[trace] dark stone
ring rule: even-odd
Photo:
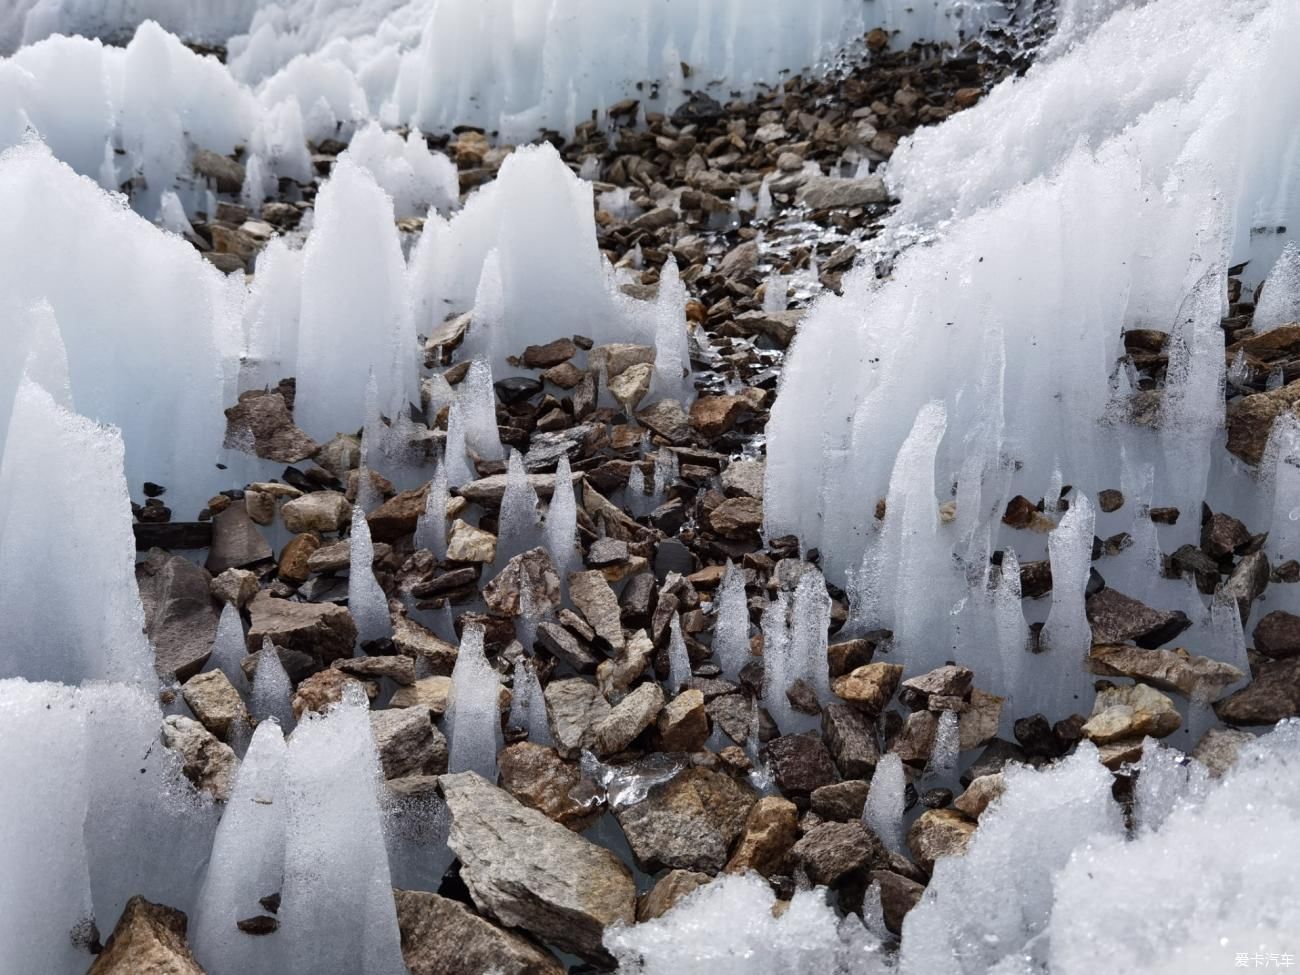
[[[1204,520],[1201,527],[1201,549],[1214,560],[1223,559],[1244,547],[1250,541],[1250,535],[1245,525],[1237,519],[1222,513],[1214,513]]]
[[[873,727],[861,712],[849,704],[834,701],[822,709],[821,726],[824,739],[842,776],[846,778],[870,778],[879,760],[879,751]]]
[[[1268,561],[1263,552],[1255,552],[1243,557],[1220,589],[1220,595],[1235,600],[1243,625],[1249,618],[1251,607],[1255,599],[1262,595],[1269,582],[1270,572]]]
[[[537,642],[558,660],[568,665],[578,673],[589,674],[595,672],[599,659],[594,653],[560,625],[547,621],[543,621],[537,625]]]
[[[1021,563],[1020,576],[1022,598],[1040,598],[1050,592],[1052,588],[1052,577],[1050,564],[1048,560]]]
[[[267,915],[257,915],[236,921],[237,928],[243,933],[256,936],[271,934],[278,930],[280,923],[277,918]]]
[[[1259,653],[1272,658],[1285,658],[1300,655],[1300,617],[1281,610],[1275,610],[1264,616],[1257,625],[1253,635],[1255,648]]]
[[[960,777],[960,781],[963,786],[969,786],[970,782],[979,777],[1001,771],[1009,761],[1025,762],[1027,758],[1025,751],[1017,744],[996,737],[984,748],[979,757]]]
[[[1220,572],[1217,562],[1204,553],[1201,549],[1189,543],[1182,546],[1169,556],[1167,574],[1175,578],[1187,573],[1192,574],[1197,584],[1198,590],[1203,594],[1212,594],[1217,588]]]
[[[817,788],[838,781],[838,774],[830,753],[821,738],[812,733],[797,735],[787,735],[776,738],[766,745],[766,754],[778,786],[786,796],[808,796]]]
[[[882,908],[886,927],[896,935],[900,934],[905,916],[920,900],[926,889],[923,884],[890,870],[872,869],[868,876],[868,880],[879,885]]]
[[[1014,736],[1027,755],[1052,759],[1061,753],[1060,743],[1053,730],[1052,726],[1041,713],[1017,719],[1014,723]]]
[[[694,559],[688,547],[678,539],[668,538],[658,543],[655,554],[654,563],[654,575],[661,583],[672,571],[686,576],[694,571]]]
[[[802,714],[813,715],[819,714],[821,709],[814,688],[801,678],[794,681],[786,692],[787,699],[794,710]]]
[[[172,521],[165,523],[136,523],[132,525],[137,551],[146,551],[152,548],[160,548],[171,551],[209,548],[212,544],[213,532],[213,523],[209,521],[181,522]]]
[[[1233,725],[1264,725],[1300,715],[1300,656],[1285,659],[1264,661],[1259,665],[1251,682],[1244,688],[1215,703],[1214,710],[1220,720]]]
[[[686,102],[673,113],[672,118],[674,125],[681,127],[685,125],[712,122],[718,120],[724,115],[724,108],[719,102],[705,93],[696,91],[692,93]]]
[[[953,794],[951,790],[944,788],[934,788],[926,791],[921,795],[920,802],[928,809],[941,809],[950,805],[953,799]]]
[[[627,626],[635,628],[649,626],[655,591],[655,578],[649,574],[642,572],[631,577],[626,584],[619,598],[621,616],[622,620]]]
[[[1087,599],[1086,614],[1092,629],[1092,639],[1095,644],[1118,644],[1132,641],[1143,649],[1155,649],[1170,641],[1191,626],[1191,620],[1182,611],[1157,611],[1113,589],[1105,589]]]
[[[1008,503],[1002,519],[1003,523],[1015,529],[1022,529],[1028,527],[1038,510],[1034,503],[1022,495],[1017,495]]]
[[[841,822],[855,821],[860,820],[869,789],[867,781],[860,779],[851,779],[817,788],[810,796],[810,803],[812,811],[825,820]]]
[[[880,840],[858,821],[820,823],[807,831],[791,850],[791,856],[813,884],[833,887],[858,874],[863,874],[875,864],[885,860],[885,855]]]
[[[498,400],[507,405],[513,405],[524,402],[542,391],[544,384],[539,380],[529,377],[510,377],[497,381],[493,384]]]
[[[1149,511],[1150,520],[1157,524],[1172,525],[1176,524],[1180,515],[1179,509],[1175,507],[1152,507]]]

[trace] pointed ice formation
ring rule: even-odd
[[[446,511],[449,498],[446,465],[439,462],[435,467],[434,475],[429,484],[425,510],[418,518],[414,541],[416,548],[427,549],[439,560],[445,557],[447,536]]]
[[[725,678],[734,681],[738,680],[741,669],[751,660],[749,635],[750,621],[746,595],[744,570],[737,567],[728,560],[722,583],[717,593],[713,641],[713,650]]]
[[[500,683],[496,672],[487,661],[484,651],[484,632],[481,626],[472,625],[465,627],[452,676],[452,690],[446,717],[449,740],[449,772],[473,771],[495,783],[497,772],[497,755],[501,742],[500,707]]]
[[[654,376],[656,389],[662,397],[682,398],[685,387],[685,377],[690,368],[685,309],[687,295],[684,283],[680,279],[676,259],[670,256],[662,268],[654,310],[655,320],[655,347]]]
[[[511,558],[538,546],[541,540],[541,520],[537,494],[528,478],[521,453],[511,448],[507,467],[506,484],[501,503],[498,521],[498,539],[496,565],[503,565]]]
[[[236,690],[247,695],[250,691],[250,685],[240,663],[247,654],[245,635],[239,610],[233,602],[225,605],[220,616],[211,652],[205,669],[216,669],[224,673]]]
[[[676,694],[692,675],[691,661],[682,631],[679,614],[673,613],[670,623],[670,634],[668,652],[670,671],[668,683],[671,694]]]
[[[350,562],[348,584],[348,609],[356,624],[359,643],[384,639],[392,635],[392,625],[388,609],[387,598],[374,575],[374,548],[368,523],[360,505],[353,508],[350,539]]]
[[[568,571],[574,560],[577,535],[577,504],[575,492],[571,486],[572,475],[570,462],[567,453],[561,455],[555,474],[555,488],[547,510],[544,528],[545,543],[563,585],[567,585]]]
[[[293,687],[276,648],[267,636],[257,657],[257,668],[254,675],[250,707],[251,715],[260,722],[269,718],[276,719],[285,735],[294,729],[296,722],[291,705]]]
[[[460,409],[460,417],[463,424],[465,445],[479,458],[490,460],[500,459],[503,454],[496,417],[496,402],[492,371],[488,364],[477,358],[460,384],[456,404]],[[449,429],[448,444],[450,450],[451,440]],[[458,486],[460,482],[452,481]]]
[[[1252,326],[1257,332],[1269,330],[1283,324],[1300,322],[1300,248],[1295,240],[1290,240],[1284,247],[1264,282],[1252,321]]]
[[[882,840],[889,850],[896,853],[904,853],[903,832],[903,818],[906,806],[906,772],[897,753],[891,752],[882,757],[874,771],[862,816],[863,824]]]

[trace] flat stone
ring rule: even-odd
[[[205,566],[210,573],[219,573],[229,568],[240,568],[270,559],[273,553],[271,547],[241,505],[233,505],[214,516],[212,524],[212,540]]]
[[[556,822],[579,833],[591,826],[604,812],[600,804],[582,802],[574,797],[574,791],[583,780],[577,764],[564,761],[555,750],[527,741],[522,741],[506,747],[498,756],[501,786],[521,803],[544,814]]]
[[[544,369],[556,366],[571,359],[577,353],[577,347],[570,338],[560,338],[544,345],[531,345],[526,348],[521,359],[525,367],[536,369]]]
[[[639,363],[631,366],[615,377],[609,380],[607,387],[610,393],[626,412],[633,413],[648,393],[654,376],[653,364]]]
[[[506,925],[524,929],[543,941],[598,965],[610,965],[613,961],[601,943],[608,925],[634,923],[637,892],[629,870],[615,855],[577,835],[536,810],[530,809],[477,775],[469,772],[442,776],[439,785],[452,816],[449,844],[461,862],[461,876],[478,910]]]
[[[692,405],[689,414],[690,426],[698,433],[707,440],[715,439],[733,428],[738,419],[750,410],[750,405],[746,399],[738,395],[727,394],[723,395],[700,395]]]
[[[399,653],[387,655],[341,658],[332,662],[331,667],[358,678],[376,680],[387,678],[402,686],[412,685],[415,681],[415,662],[413,658]]]
[[[521,612],[521,591],[527,589],[529,596],[529,608],[537,616],[548,615],[558,609],[560,604],[560,581],[555,565],[546,549],[538,547],[512,557],[496,576],[483,589],[483,599],[491,610],[510,616],[518,616]]]
[[[1226,688],[1244,676],[1237,667],[1211,658],[1191,655],[1184,648],[1162,649],[1142,649],[1126,645],[1095,645],[1091,649],[1086,660],[1088,672],[1102,676],[1120,676],[1142,681],[1163,690],[1174,691],[1199,701],[1208,702],[1218,698]]]
[[[181,692],[187,705],[206,729],[223,741],[230,741],[232,733],[248,726],[249,716],[242,698],[225,673],[220,670],[213,670],[191,676],[182,686]]]
[[[976,829],[976,824],[957,809],[939,809],[923,812],[909,829],[906,838],[908,848],[915,862],[928,872],[933,869],[935,861],[942,857],[963,855]]]
[[[863,875],[872,866],[884,859],[884,851],[879,839],[857,820],[850,822],[827,822],[818,824],[807,831],[791,850],[791,857],[803,870],[814,885],[834,886],[854,875]]]
[[[478,504],[499,505],[506,488],[507,474],[498,474],[478,479],[462,485],[456,489],[457,494],[468,502]],[[556,478],[555,473],[530,473],[525,476],[529,484],[541,499],[548,499],[554,494]],[[582,477],[581,472],[572,474],[571,483],[576,484]]]
[[[704,692],[696,689],[685,689],[664,706],[656,721],[659,749],[668,752],[694,752],[703,749],[710,732]]]
[[[1281,610],[1274,610],[1265,615],[1256,626],[1253,635],[1254,647],[1257,652],[1271,658],[1286,658],[1300,656],[1300,616]]]
[[[248,605],[251,623],[246,639],[250,653],[260,650],[264,639],[269,637],[275,645],[307,654],[326,664],[335,659],[352,655],[356,645],[357,635],[356,627],[346,608],[330,603],[301,603],[272,597],[269,591],[263,590]]]
[[[854,207],[887,202],[890,197],[882,178],[874,174],[862,178],[850,179],[816,175],[805,181],[796,194],[796,202],[813,210]]]
[[[1265,660],[1260,663],[1251,681],[1248,685],[1215,704],[1214,709],[1220,720],[1233,725],[1255,725],[1272,724],[1287,718],[1300,716],[1300,657],[1291,657],[1278,660]]]
[[[978,688],[973,688],[965,709],[959,713],[958,721],[959,729],[959,748],[964,751],[979,747],[991,741],[997,735],[1004,698],[984,691]]]
[[[671,870],[657,881],[653,888],[639,899],[637,910],[637,922],[642,923],[661,917],[674,907],[686,896],[712,880],[708,874],[685,870]]]
[[[901,678],[904,669],[901,665],[878,662],[856,668],[848,674],[835,679],[832,684],[832,689],[837,696],[859,707],[871,715],[879,714],[888,705]]]
[[[181,911],[134,896],[127,903],[111,936],[91,966],[88,975],[141,975],[146,972],[162,975],[204,975],[204,970],[193,956],[187,941],[187,916]]]
[[[195,720],[181,715],[167,715],[163,721],[161,736],[163,745],[180,755],[182,772],[196,788],[211,794],[214,799],[224,802],[229,799],[240,762],[234,751]]]
[[[812,733],[777,737],[766,744],[765,752],[778,786],[786,796],[807,796],[820,787],[838,781],[838,774],[830,753],[821,739]]]
[[[450,678],[446,676],[431,676],[415,680],[410,686],[397,688],[390,700],[390,707],[403,709],[426,708],[435,719],[445,715],[452,686]]]
[[[287,464],[295,464],[315,455],[320,448],[318,444],[294,424],[292,415],[281,393],[252,390],[240,394],[236,405],[224,410],[227,421],[225,440],[227,447],[251,451],[261,458]]]
[[[625,750],[639,735],[653,724],[665,702],[663,691],[657,682],[649,681],[639,686],[624,698],[592,728],[593,749],[598,757],[607,757]]]
[[[860,779],[852,779],[823,786],[813,791],[810,796],[811,810],[826,821],[855,821],[861,818],[868,792],[868,783]]]
[[[870,779],[880,758],[874,729],[865,716],[853,706],[837,702],[833,702],[822,707],[821,718],[822,736],[841,775],[851,779]]]
[[[597,570],[571,573],[569,577],[569,591],[571,599],[578,610],[595,631],[598,638],[615,651],[623,647],[625,640],[621,624],[621,614],[617,597],[601,572]]]
[[[543,621],[537,625],[537,643],[558,660],[566,664],[579,674],[587,674],[596,673],[601,660],[591,650],[565,628],[549,621]]]
[[[721,479],[724,492],[729,496],[743,496],[762,499],[766,464],[760,460],[737,460],[727,465],[722,472]]]
[[[191,157],[191,167],[195,174],[212,181],[219,193],[237,194],[241,191],[245,178],[245,169],[243,165],[230,157],[205,149],[197,149]]]
[[[313,531],[327,533],[336,532],[345,524],[350,524],[351,506],[344,494],[333,491],[316,491],[284,503],[281,508],[281,518],[289,532],[297,534]]]
[[[465,904],[429,892],[394,890],[403,960],[410,975],[478,975],[490,971],[504,975],[564,975],[565,968],[554,955],[521,934],[501,928],[482,917]]]
[[[729,849],[744,827],[750,809],[758,798],[752,789],[721,773],[697,767],[687,769],[664,784],[655,786],[642,801],[618,809],[616,815],[641,870],[653,872],[666,868],[697,870],[716,875],[727,863]]]
[[[931,698],[936,697],[961,699],[966,697],[970,691],[974,676],[973,671],[965,667],[954,665],[945,665],[922,675],[903,681],[900,692],[900,701],[912,710],[918,710],[930,707]]]
[[[1129,686],[1108,688],[1098,693],[1091,716],[1082,729],[1085,737],[1100,745],[1124,739],[1147,735],[1157,738],[1167,737],[1181,726],[1181,717],[1168,697],[1142,683]]]
[[[763,523],[763,506],[762,499],[742,496],[725,500],[711,511],[708,516],[710,526],[715,533],[725,538],[742,539],[753,537],[761,530]]]
[[[1191,625],[1190,619],[1182,611],[1161,611],[1153,609],[1113,589],[1107,588],[1089,597],[1086,602],[1086,614],[1092,630],[1093,644],[1122,644],[1130,641],[1145,649],[1154,649],[1173,639]]]
[[[725,867],[725,872],[739,874],[752,870],[766,877],[772,876],[781,870],[786,858],[798,837],[798,810],[794,803],[780,796],[763,796],[750,808],[739,840],[731,857]]]
[[[609,700],[615,700],[629,689],[645,672],[654,651],[653,644],[644,630],[636,630],[627,640],[623,648],[615,653],[611,659],[600,661],[595,670],[601,693]]]
[[[1002,772],[976,777],[961,795],[954,800],[953,806],[972,820],[978,820],[989,804],[1002,795],[1005,790],[1005,780]]]
[[[671,444],[681,445],[690,441],[691,431],[687,414],[680,403],[673,399],[662,399],[635,415],[639,423]]]
[[[394,632],[392,637],[394,648],[400,653],[413,658],[423,659],[432,674],[449,676],[454,668],[459,649],[457,645],[446,642],[425,627],[406,616],[395,616],[393,620]]]
[[[181,682],[196,674],[209,657],[219,616],[212,600],[212,578],[208,571],[183,557],[171,555],[160,549],[151,549],[145,561],[136,564],[135,575],[145,615],[145,632],[154,648],[156,671],[163,677],[174,674]]]
[[[612,710],[597,687],[580,678],[551,680],[544,691],[550,730],[557,752],[565,759],[576,759],[583,748],[590,748],[594,741],[594,727]]]
[[[588,362],[593,365],[603,364],[606,376],[611,378],[619,375],[632,366],[638,364],[654,364],[656,351],[653,346],[622,343],[613,343],[594,347],[588,355]]]
[[[497,536],[469,524],[458,518],[452,524],[448,538],[446,557],[448,562],[490,564],[496,560]]]
[[[432,723],[430,709],[421,707],[383,709],[370,712],[371,730],[385,780],[418,774],[437,775],[447,771],[448,747],[446,738]]]

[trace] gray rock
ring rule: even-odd
[[[245,177],[245,170],[242,164],[228,157],[207,149],[198,149],[191,158],[191,167],[196,174],[212,181],[215,185],[217,191],[221,193],[240,193]]]
[[[897,935],[901,933],[905,916],[920,900],[926,888],[916,881],[891,870],[873,869],[868,873],[868,880],[879,885],[882,908],[887,929]]]
[[[809,179],[801,186],[796,195],[796,202],[813,209],[845,208],[887,202],[889,197],[883,178],[874,174],[857,179],[848,179],[825,176],[816,176]]]
[[[712,878],[708,874],[683,870],[673,870],[660,879],[651,890],[640,898],[637,910],[637,921],[641,923],[661,917],[673,908],[680,900],[700,887],[710,882]]]
[[[662,399],[636,414],[636,419],[645,427],[674,445],[686,444],[691,438],[691,430],[687,413],[679,402],[673,399]]]
[[[1209,769],[1212,776],[1220,776],[1234,765],[1241,748],[1255,740],[1255,736],[1248,732],[1230,728],[1213,728],[1207,731],[1191,752],[1191,756],[1199,761]]]
[[[160,675],[175,674],[178,680],[184,681],[199,671],[209,656],[219,617],[211,597],[212,578],[206,570],[183,557],[171,555],[160,549],[151,549],[145,561],[136,565],[135,574],[145,614],[145,631],[155,649],[155,668]]]
[[[550,731],[557,751],[563,758],[576,759],[583,748],[590,748],[594,741],[593,727],[603,720],[611,709],[597,687],[580,678],[553,680],[544,689]]]
[[[852,779],[823,786],[813,791],[810,796],[810,803],[812,811],[825,820],[842,822],[855,821],[861,818],[868,792],[868,783],[860,779]]]
[[[558,660],[566,664],[579,674],[595,674],[600,659],[564,627],[549,621],[543,621],[537,625],[537,642]]]
[[[1251,607],[1256,599],[1262,595],[1269,582],[1270,568],[1266,555],[1261,551],[1242,557],[1229,577],[1220,588],[1219,596],[1235,600],[1243,625],[1248,621]]]
[[[657,682],[649,681],[639,686],[629,694],[592,728],[593,748],[597,756],[604,757],[616,754],[624,750],[644,731],[654,723],[665,702],[663,690]]]
[[[218,801],[226,801],[229,797],[239,765],[239,761],[232,748],[219,740],[197,721],[181,715],[167,715],[163,721],[161,738],[164,746],[174,751],[181,757],[183,773],[197,788],[208,792]]]
[[[1126,645],[1098,645],[1092,647],[1086,659],[1087,670],[1096,675],[1129,677],[1165,690],[1172,690],[1197,700],[1207,702],[1214,700],[1230,685],[1240,680],[1244,675],[1234,666],[1211,658],[1191,655],[1184,649],[1143,649]]]
[[[871,778],[880,756],[874,729],[865,716],[851,705],[835,702],[823,706],[821,720],[823,738],[831,753],[840,774],[846,778]]]
[[[225,410],[227,425],[225,437],[226,446],[251,452],[261,458],[288,464],[294,464],[313,456],[320,448],[318,444],[294,424],[293,417],[282,395],[277,392],[250,390],[240,395],[237,404]]]
[[[617,857],[525,805],[472,772],[441,776],[440,787],[452,815],[449,845],[461,861],[461,875],[477,908],[505,925],[524,929],[546,942],[600,966],[613,963],[601,942],[605,928],[614,923],[632,924],[635,918],[636,890],[630,871]]]
[[[838,781],[838,774],[830,753],[821,739],[812,733],[777,737],[766,745],[766,754],[779,788],[786,796],[806,796],[821,787]]]
[[[724,774],[697,767],[688,769],[661,785],[653,788],[644,800],[618,809],[616,815],[636,859],[643,870],[652,873],[664,868],[693,870],[716,874],[726,865],[730,848],[743,829],[750,809],[759,798],[753,790]]]
[[[371,729],[385,779],[390,779],[419,774],[437,775],[447,771],[448,747],[446,738],[432,723],[430,709],[421,707],[383,709],[370,713]]]
[[[551,613],[560,606],[560,580],[554,564],[546,549],[538,547],[512,557],[496,576],[484,588],[482,597],[491,610],[511,616],[520,615],[520,590],[528,589],[531,611],[539,616]]]
[[[182,685],[181,692],[187,705],[205,728],[220,739],[226,741],[232,740],[232,734],[238,737],[241,728],[246,729],[249,722],[249,715],[242,698],[224,672],[216,669],[193,676]]]
[[[472,503],[498,505],[505,493],[507,475],[499,474],[469,482],[456,489],[457,494]],[[531,473],[526,475],[529,484],[542,500],[550,498],[554,492],[556,477],[554,473]],[[572,483],[576,484],[582,477],[581,472],[572,474]]]
[[[1120,644],[1132,641],[1142,648],[1154,649],[1168,642],[1192,625],[1190,619],[1182,611],[1161,611],[1153,609],[1113,589],[1106,588],[1089,597],[1086,603],[1086,612],[1092,631],[1093,644]]]
[[[212,542],[205,566],[210,573],[220,573],[230,568],[240,568],[273,558],[272,548],[249,517],[243,505],[232,505],[214,517]]]
[[[286,528],[293,533],[304,533],[313,531],[327,533],[338,531],[345,524],[350,523],[351,506],[344,494],[332,491],[316,491],[284,503],[281,509],[281,516]]]
[[[269,637],[276,646],[305,653],[324,663],[353,654],[357,638],[356,626],[347,610],[334,604],[299,603],[272,597],[269,591],[263,590],[248,604],[252,623],[246,637],[250,652],[260,651],[264,637]]]
[[[522,935],[501,928],[483,918],[464,904],[429,892],[394,890],[403,959],[411,975],[478,975],[490,971],[506,975],[564,975],[565,968],[552,954]]]
[[[624,647],[624,636],[621,624],[621,615],[617,597],[602,573],[598,570],[570,573],[569,580],[570,597],[578,610],[595,631],[596,635],[615,651]]]
[[[792,859],[802,868],[811,882],[817,885],[833,886],[853,875],[862,875],[875,864],[885,860],[883,847],[878,839],[857,820],[850,822],[831,822],[821,823],[808,830],[791,850]]]
[[[1233,725],[1255,725],[1272,724],[1287,718],[1300,716],[1300,657],[1290,657],[1286,659],[1261,661],[1250,684],[1213,705],[1221,721]]]
[[[722,472],[721,480],[724,491],[728,496],[744,496],[761,499],[763,495],[765,464],[762,460],[741,460],[730,463]]]

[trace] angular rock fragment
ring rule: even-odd
[[[585,619],[593,628],[598,638],[615,651],[624,646],[624,636],[621,624],[621,614],[617,598],[603,574],[597,570],[570,573],[569,580],[570,596],[574,604]]]
[[[1176,731],[1181,725],[1182,718],[1168,697],[1142,683],[1130,686],[1108,688],[1097,695],[1092,715],[1082,728],[1084,736],[1100,745],[1107,744],[1130,738],[1148,735],[1158,738],[1166,737]]]
[[[240,763],[233,750],[195,720],[179,715],[169,715],[164,718],[162,729],[162,741],[164,746],[174,751],[181,757],[183,772],[196,788],[209,792],[217,801],[225,801],[229,798]]]
[[[215,516],[213,520],[211,547],[204,567],[211,573],[220,573],[230,568],[241,568],[272,558],[273,553],[271,547],[250,518],[242,505],[233,505]]]
[[[319,445],[294,424],[292,415],[282,395],[277,392],[251,390],[241,394],[236,405],[224,410],[227,419],[226,446],[238,449],[249,449],[260,458],[293,465],[312,456],[319,450]]]
[[[1300,657],[1289,657],[1283,659],[1262,661],[1249,684],[1214,705],[1216,715],[1227,724],[1245,726],[1271,724],[1287,718],[1300,716]]]
[[[1182,611],[1157,611],[1113,589],[1107,588],[1089,597],[1086,602],[1086,614],[1092,629],[1093,644],[1121,644],[1131,641],[1145,649],[1154,649],[1166,643],[1191,626],[1191,620]]]
[[[332,604],[303,603],[274,598],[269,591],[263,590],[249,604],[251,625],[246,638],[250,651],[260,650],[264,639],[269,637],[276,646],[305,653],[324,663],[342,657],[351,656],[356,645],[357,633],[354,622],[345,608]]]
[[[1185,649],[1142,649],[1125,645],[1097,645],[1092,647],[1086,661],[1089,672],[1103,676],[1121,676],[1143,681],[1163,690],[1172,690],[1199,701],[1207,702],[1215,699],[1230,685],[1245,676],[1232,665],[1206,657],[1190,655]]]
[[[183,682],[196,673],[208,658],[216,631],[218,615],[212,601],[212,578],[206,570],[183,557],[169,554],[160,549],[151,549],[145,562],[137,563],[135,573],[145,614],[145,632],[155,650],[155,669],[161,675],[174,675]]]
[[[578,678],[551,681],[544,690],[550,730],[556,749],[563,758],[576,759],[584,748],[590,748],[594,739],[594,727],[606,717],[611,708],[596,686]]]
[[[879,714],[888,704],[901,678],[903,670],[901,665],[880,662],[868,664],[857,668],[845,675],[834,680],[832,686],[834,693],[841,698],[857,706],[870,715]]]
[[[852,875],[860,875],[885,859],[883,848],[879,839],[858,821],[821,823],[808,830],[791,850],[791,858],[803,869],[811,883],[834,887]]]
[[[639,923],[655,919],[664,915],[686,896],[713,879],[707,874],[685,870],[671,870],[657,881],[653,888],[639,899],[637,910],[637,919]]]
[[[625,697],[592,728],[592,741],[594,753],[600,757],[608,757],[626,749],[639,735],[654,723],[665,702],[663,690],[657,682],[650,681],[640,685]]]
[[[554,955],[521,934],[501,928],[480,916],[464,904],[429,892],[396,890],[394,894],[404,962],[411,975],[477,975],[490,971],[506,975],[564,975],[565,968]]]
[[[178,910],[134,896],[127,903],[112,934],[90,968],[88,975],[140,975],[144,973],[165,973],[169,975],[204,975],[204,971],[192,954],[187,939],[188,920],[186,914]]]
[[[429,709],[421,707],[374,710],[370,716],[371,730],[385,780],[412,775],[436,775],[447,771],[448,745],[445,737],[432,723]]]
[[[807,796],[820,787],[838,781],[838,774],[830,754],[822,740],[813,733],[781,736],[772,740],[766,745],[765,753],[779,788],[788,796]]]
[[[556,822],[580,833],[593,824],[603,811],[599,804],[581,801],[574,795],[583,778],[577,764],[564,761],[554,749],[523,740],[507,747],[498,755],[498,761],[501,786],[524,805],[543,813]]]
[[[716,874],[725,866],[731,846],[745,825],[749,811],[757,799],[753,790],[725,775],[702,768],[690,768],[661,785],[653,787],[644,800],[619,808],[615,815],[642,870],[652,872],[665,868],[687,869]]]
[[[939,809],[925,811],[910,827],[907,834],[907,845],[915,861],[927,871],[933,869],[935,861],[941,857],[963,855],[977,825],[957,809]]]
[[[244,701],[225,673],[220,670],[213,670],[192,676],[181,688],[182,695],[195,716],[205,728],[220,739],[226,741],[232,740],[232,734],[237,736],[247,728],[249,717]]]

